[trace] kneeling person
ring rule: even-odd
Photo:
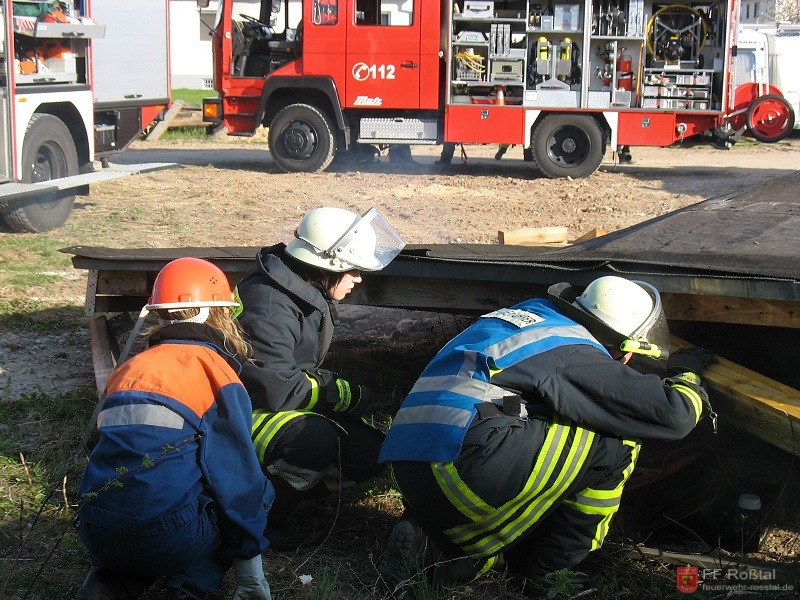
[[[512,571],[539,582],[554,570],[573,569],[601,545],[618,508],[624,485],[634,469],[640,446],[639,438],[680,439],[711,409],[697,373],[684,373],[678,352],[672,357],[677,375],[663,380],[659,376],[641,374],[626,365],[633,351],[666,354],[668,334],[658,292],[648,284],[611,276],[597,279],[578,298],[568,283],[551,286],[548,300],[534,299],[485,315],[444,346],[423,372],[393,420],[381,453],[381,461],[389,461],[407,511],[392,533],[379,571],[393,589],[412,575],[415,568],[430,566],[435,584],[449,585],[469,580],[504,560]],[[701,360],[697,372],[709,362]]]
[[[225,572],[233,565],[238,579],[234,599],[269,600],[270,592],[260,559],[268,544],[264,532],[275,491],[261,470],[250,440],[252,404],[237,374],[240,366],[233,354],[248,355],[248,347],[230,311],[236,303],[224,272],[208,261],[184,257],[168,263],[157,276],[147,310],[157,312],[161,324],[148,338],[148,348],[119,366],[108,380],[106,397],[97,420],[100,438],[92,453],[80,485],[81,502],[75,528],[92,557],[93,566],[76,598],[86,600],[129,600],[140,597],[160,576],[166,576],[167,600],[210,598],[221,586]]]

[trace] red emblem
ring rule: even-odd
[[[677,588],[679,591],[687,594],[692,593],[698,589],[699,582],[698,579],[698,567],[688,566],[684,567],[677,567]]]

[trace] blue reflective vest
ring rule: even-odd
[[[493,375],[531,357],[560,346],[581,344],[593,346],[608,354],[604,347],[582,326],[559,313],[551,302],[540,299],[533,299],[483,316],[443,347],[426,368],[399,409],[386,436],[379,461],[453,462],[460,453],[464,437],[477,412],[478,402],[502,403],[503,398],[515,394],[491,383]]]

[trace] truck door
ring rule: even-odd
[[[420,107],[420,49],[422,25],[420,8],[423,0],[407,0],[401,3],[378,0],[348,0],[354,11],[349,16],[346,46],[345,101],[347,107],[373,107],[404,109],[416,109]]]
[[[0,181],[9,181],[13,175],[13,169],[11,157],[12,140],[11,129],[11,117],[10,113],[11,105],[11,89],[6,69],[11,68],[6,66],[0,73],[0,134],[2,138],[0,145]],[[14,65],[12,43],[7,26],[9,22],[8,16],[11,12],[11,3],[7,2],[0,6],[0,50],[5,65]]]

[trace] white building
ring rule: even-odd
[[[797,23],[800,18],[800,2],[797,0],[741,0],[740,9],[740,24],[775,24],[777,21]]]

